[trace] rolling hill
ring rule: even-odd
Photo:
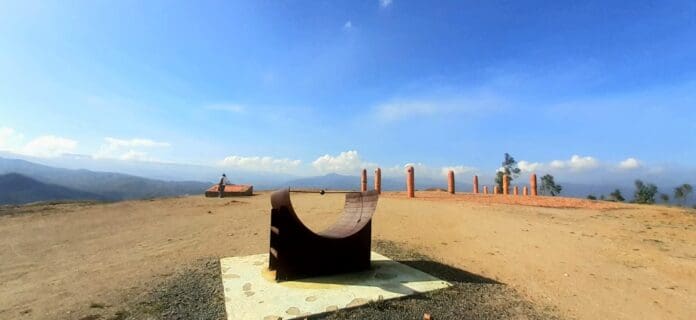
[[[46,184],[61,186],[73,190],[95,195],[99,198],[89,198],[92,199],[117,200],[137,199],[201,193],[212,184],[208,182],[192,181],[164,181],[111,172],[98,172],[86,170],[76,170],[51,167],[17,159],[0,158],[0,174],[16,173]]]
[[[53,184],[47,184],[17,173],[0,175],[0,204],[23,204],[40,201],[63,200],[106,200],[102,196],[92,193],[77,190]]]

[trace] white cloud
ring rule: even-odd
[[[392,4],[392,0],[379,0],[379,3],[380,7],[385,8],[391,5]]]
[[[0,150],[11,150],[21,143],[22,138],[23,140],[23,135],[17,132],[13,128],[5,127],[0,127]]]
[[[359,154],[356,150],[342,152],[336,156],[326,154],[316,159],[312,164],[315,169],[321,173],[331,173],[352,174],[356,174],[363,168],[372,168],[377,166],[375,164],[362,161]]]
[[[148,139],[137,138],[125,140],[126,139],[120,139],[109,137],[103,138],[107,142],[108,146],[117,147],[168,147],[171,145],[166,142],[159,142]]]
[[[76,149],[78,142],[70,139],[51,135],[47,135],[43,136],[40,136],[30,141],[19,150],[19,153],[32,156],[41,157],[56,157],[66,153],[71,153]]]
[[[518,168],[523,172],[535,172],[540,168],[544,165],[543,164],[536,162],[530,162],[522,160],[518,162]]]
[[[373,109],[374,116],[379,120],[388,122],[401,120],[409,118],[417,118],[452,115],[477,115],[495,112],[506,104],[503,100],[491,95],[483,93],[469,96],[456,96],[445,99],[440,98],[408,99],[395,99],[382,103],[376,105]]]
[[[143,149],[162,148],[170,147],[172,145],[167,142],[160,142],[149,139],[142,138],[124,139],[109,137],[104,138],[105,143],[101,145],[100,149],[92,156],[96,159],[112,159],[127,160],[150,161],[156,161]]]
[[[343,26],[343,30],[346,30],[347,31],[352,29],[353,27],[352,23],[349,19],[349,21],[346,21]]]
[[[205,109],[209,110],[220,111],[224,111],[236,113],[243,113],[246,111],[246,107],[242,105],[236,104],[213,104],[215,105],[210,105],[205,107]]]
[[[640,168],[641,166],[640,162],[636,159],[631,157],[622,161],[618,164],[619,169],[626,170],[632,170]]]
[[[301,162],[300,160],[293,160],[285,158],[275,158],[267,156],[252,156],[248,157],[232,155],[225,158],[219,162],[220,166],[245,170],[293,173],[300,166]]]
[[[454,171],[455,175],[465,174],[469,174],[474,173],[478,171],[476,168],[467,166],[463,166],[459,165],[461,166],[454,166],[442,167],[441,170],[442,175],[447,175],[450,170]]]
[[[594,158],[590,156],[581,157],[577,155],[573,155],[570,160],[555,160],[550,163],[550,167],[554,169],[568,169],[572,171],[584,171],[594,169],[599,167],[599,162]]]

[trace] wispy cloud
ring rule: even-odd
[[[61,155],[74,152],[78,145],[76,140],[71,139],[54,135],[43,135],[35,138],[24,144],[24,135],[12,128],[6,127],[0,127],[0,150],[8,151],[13,153],[36,157],[49,158],[61,156]]]
[[[204,107],[206,110],[221,111],[237,113],[243,113],[246,111],[246,107],[242,105],[238,104],[229,103],[227,104],[215,104]]]
[[[40,136],[30,141],[20,149],[20,153],[22,154],[39,157],[56,157],[64,154],[73,152],[76,149],[78,142],[74,140],[66,138],[50,135],[46,135],[44,136]]]
[[[388,7],[392,4],[392,0],[379,0],[379,3],[380,7],[384,8]]]
[[[348,31],[352,29],[353,27],[353,25],[351,21],[349,20],[345,22],[342,28],[343,28],[344,31]]]
[[[285,173],[295,173],[296,169],[301,165],[301,161],[285,158],[275,158],[268,156],[244,156],[230,155],[217,163],[222,167],[253,171],[280,172]]]
[[[18,132],[12,128],[6,127],[0,127],[0,150],[9,150],[13,149],[20,144],[23,139],[23,135]]]
[[[518,166],[522,172],[535,172],[542,171],[556,173],[585,173],[597,170],[611,171],[615,172],[620,171],[628,171],[643,168],[642,162],[636,158],[630,157],[617,163],[603,162],[592,156],[585,156],[573,155],[570,159],[564,160],[553,160],[547,163],[536,162],[532,162],[524,160],[518,162]]]
[[[392,122],[412,118],[430,117],[456,115],[481,115],[498,111],[506,104],[504,100],[496,96],[488,94],[482,94],[469,96],[458,95],[447,98],[399,98],[390,100],[376,105],[373,109],[373,113],[377,119],[387,122]]]
[[[146,150],[157,148],[166,148],[171,146],[171,144],[167,142],[160,142],[149,139],[142,138],[124,139],[109,137],[105,137],[104,141],[99,150],[92,156],[96,159],[112,159],[127,160],[150,161],[155,161]]]

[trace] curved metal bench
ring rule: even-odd
[[[304,225],[295,212],[292,206],[289,189],[283,189],[274,192],[271,196],[272,209],[271,214],[270,249],[269,269],[276,272],[275,277],[277,281],[291,280],[317,276],[359,271],[370,268],[371,234],[371,221],[377,205],[378,195],[376,191],[346,193],[343,213],[336,223],[321,232],[316,233]]]

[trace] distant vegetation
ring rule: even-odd
[[[562,190],[562,186],[558,184],[555,183],[553,175],[547,174],[542,177],[541,178],[541,185],[540,189],[542,194],[548,194],[552,196],[555,196],[560,194]]]
[[[622,202],[626,200],[625,199],[621,193],[622,192],[618,189],[616,189],[611,193],[609,195],[608,201]]]
[[[521,170],[518,168],[516,160],[509,154],[505,152],[504,156],[504,160],[501,165],[502,170],[496,172],[495,182],[501,192],[502,192],[503,188],[503,176],[508,175],[510,183],[519,176]]]
[[[692,192],[693,190],[692,185],[686,183],[674,189],[674,199],[682,202],[682,205],[685,205],[688,197]]]
[[[669,203],[670,198],[668,194],[662,193],[660,194],[660,198],[665,204]]]
[[[651,183],[646,184],[640,180],[636,180],[634,184],[636,189],[634,193],[634,198],[633,202],[641,204],[651,204],[655,203],[655,197],[658,191],[657,186]]]

